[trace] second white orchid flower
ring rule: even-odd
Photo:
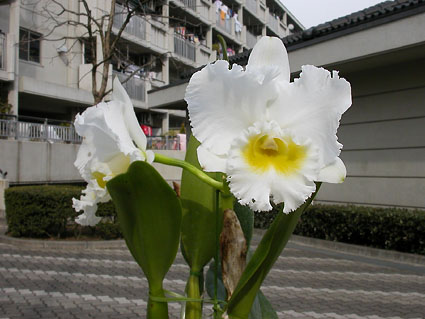
[[[110,197],[106,188],[106,182],[121,173],[125,173],[132,162],[140,160],[152,163],[155,153],[146,150],[147,140],[138,122],[130,99],[125,90],[117,78],[114,79],[113,86],[112,100],[106,103],[102,102],[85,110],[82,114],[77,115],[75,121],[75,128],[78,134],[83,137],[83,141],[78,152],[75,165],[83,178],[88,184],[80,199],[73,199],[73,207],[78,211],[84,211],[76,220],[78,224],[93,226],[99,222],[100,218],[95,215],[98,203],[109,201]]]
[[[315,181],[338,183],[343,181],[346,175],[346,169],[339,156],[342,145],[338,143],[336,133],[341,115],[351,106],[351,88],[349,83],[339,77],[337,72],[331,72],[312,66],[303,66],[300,78],[291,83],[288,56],[282,41],[277,38],[263,37],[254,48],[250,56],[246,70],[235,64],[230,71],[227,61],[218,61],[209,65],[193,75],[187,88],[185,99],[188,104],[189,114],[194,136],[202,143],[198,149],[198,160],[206,172],[226,172],[231,192],[239,199],[240,204],[247,204],[256,211],[267,211],[272,209],[270,197],[274,203],[284,202],[284,213],[297,209],[315,190]]]

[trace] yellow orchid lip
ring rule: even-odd
[[[276,171],[285,175],[289,175],[298,171],[302,166],[302,164],[307,156],[307,150],[305,146],[301,146],[297,144],[289,137],[281,138],[273,137],[269,135],[263,135],[259,134],[251,137],[242,152],[244,158],[253,171],[257,171],[264,172],[273,168]]]

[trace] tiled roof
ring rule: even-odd
[[[282,39],[283,42],[289,52],[308,45],[322,41],[328,40],[330,38],[337,37],[381,24],[389,22],[425,11],[425,0],[396,0],[394,1],[386,1],[370,7],[316,26],[290,35]],[[228,58],[231,64],[236,63],[244,66],[247,63],[251,50],[246,51]],[[180,77],[183,79],[189,79],[195,71],[185,73]]]

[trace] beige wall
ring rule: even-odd
[[[353,105],[343,117],[338,134],[340,141],[344,146],[341,156],[347,167],[347,179],[343,184],[337,185],[324,184],[316,199],[324,202],[347,203],[387,206],[399,206],[425,209],[425,77],[418,67],[425,66],[425,58],[408,62],[388,65],[382,67],[343,74],[351,83],[353,92]]]
[[[7,178],[11,184],[17,184],[75,182],[82,181],[80,176],[73,164],[75,160],[79,145],[75,144],[69,144],[42,142],[3,140],[0,139],[0,169],[8,172]],[[156,164],[153,165],[168,182],[179,181],[181,177],[181,169],[179,168]],[[155,151],[174,158],[184,159],[185,151]]]

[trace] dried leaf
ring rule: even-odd
[[[220,241],[222,273],[222,277],[225,288],[226,287],[228,298],[230,298],[238,282],[246,264],[247,246],[243,231],[236,215],[233,210],[228,209],[224,211],[222,231],[220,235]]]

